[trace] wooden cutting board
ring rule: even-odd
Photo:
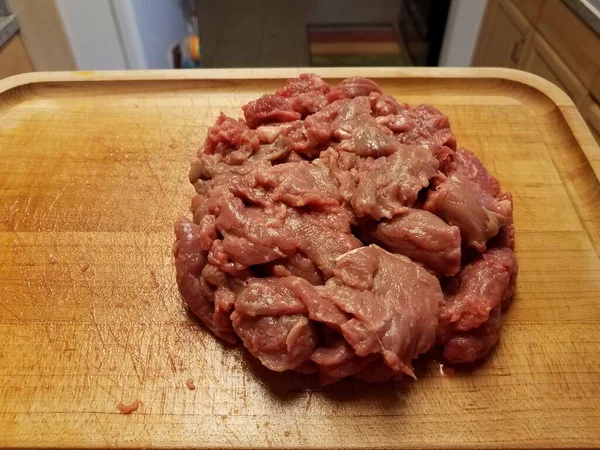
[[[187,212],[192,189],[187,180],[188,166],[220,111],[239,117],[242,104],[282,85],[282,79],[301,72],[295,69],[30,74],[0,81],[0,448],[196,448],[533,448],[600,448],[600,151],[574,106],[562,91],[540,78],[517,71],[489,69],[397,69],[316,69],[331,81],[353,75],[369,76],[402,102],[433,104],[449,115],[459,144],[473,150],[514,196],[519,274],[517,294],[507,315],[501,342],[487,359],[472,367],[449,369],[431,357],[417,363],[418,380],[370,386],[349,380],[324,388],[307,376],[269,373],[239,349],[222,345],[185,311],[177,291],[171,255],[173,221]],[[118,403],[143,402],[131,416],[119,413]],[[186,379],[194,378],[196,390],[186,388]]]

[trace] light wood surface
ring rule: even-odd
[[[177,291],[171,257],[172,222],[187,211],[192,190],[187,179],[188,165],[220,111],[239,117],[241,104],[273,90],[301,70],[291,69],[28,74],[0,81],[0,448],[336,448],[485,449],[600,448],[600,260],[600,151],[571,100],[554,85],[531,74],[503,69],[380,69],[314,69],[331,80],[353,75],[371,76],[400,101],[434,104],[448,114],[459,144],[473,150],[514,195],[519,275],[516,298],[508,311],[500,344],[485,361],[445,377],[434,357],[418,362],[418,380],[371,386],[348,380],[322,389],[313,379],[291,374],[273,374],[252,362],[241,349],[223,346],[186,313]],[[141,400],[140,408],[129,416],[119,413],[118,404],[128,405]],[[186,386],[189,377],[194,379],[195,391]]]
[[[11,76],[27,72],[33,71],[33,67],[31,63],[19,33],[17,33],[7,41],[4,45],[0,46],[0,79]]]

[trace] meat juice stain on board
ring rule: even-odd
[[[188,175],[198,194],[191,202],[195,222],[183,217],[176,222],[175,264],[182,297],[214,334],[232,344],[242,340],[253,356],[272,371],[317,372],[324,385],[352,375],[363,381],[387,381],[403,374],[414,376],[413,359],[431,350],[440,338],[445,362],[469,363],[486,355],[500,337],[500,304],[512,296],[517,271],[514,252],[511,194],[500,192],[500,185],[472,152],[458,147],[447,116],[430,105],[406,105],[385,94],[374,81],[353,76],[333,88],[315,75],[303,74],[272,94],[267,94],[243,106],[245,121],[219,115]],[[352,233],[360,220],[373,222],[378,229],[366,238]],[[454,289],[442,289],[440,283],[455,278]],[[383,324],[374,330],[360,322]],[[460,249],[471,249],[473,256],[464,257]],[[372,305],[365,305],[365,291],[369,292]],[[410,325],[411,333],[394,332]],[[441,366],[442,372],[450,377],[451,370]],[[484,311],[474,318],[470,310]],[[391,321],[377,320],[387,313]],[[491,283],[494,289],[481,289]]]
[[[150,273],[151,285],[154,289],[158,289],[160,286],[160,284],[157,278],[155,271],[152,271],[151,269]]]
[[[143,403],[139,400],[135,400],[135,401],[129,404],[125,404],[121,402],[117,405],[117,407],[122,414],[127,415],[131,414],[139,409],[139,408],[142,404]]]
[[[194,383],[194,379],[192,378],[188,378],[185,383],[188,389],[192,391],[196,389],[196,387]]]

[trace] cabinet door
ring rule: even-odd
[[[515,68],[519,65],[531,28],[528,22],[512,3],[507,0],[491,0],[480,33],[479,45],[475,54],[473,65],[478,66],[505,67]]]
[[[583,117],[586,121],[589,126],[592,133],[599,145],[600,145],[600,106],[592,97],[587,97],[583,102],[580,108],[580,111]]]
[[[531,44],[526,51],[522,59],[522,64],[518,67],[524,70],[538,75],[554,83],[566,92],[578,106],[587,95],[587,91],[583,85],[545,40],[545,39],[536,33],[533,33]]]
[[[0,46],[0,79],[21,73],[33,71],[33,68],[19,34],[18,33],[12,37],[2,46]]]
[[[522,13],[530,23],[534,24],[536,23],[542,9],[545,0],[512,0],[512,2]]]
[[[600,36],[578,18],[562,0],[547,0],[544,5],[537,26],[538,31],[579,78],[587,89],[591,88],[596,76],[600,75]]]

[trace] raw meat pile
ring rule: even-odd
[[[364,381],[383,381],[405,374],[414,377],[412,360],[438,345],[449,363],[471,362],[485,355],[499,339],[503,310],[513,293],[517,272],[511,197],[470,151],[458,148],[447,117],[430,105],[408,106],[383,93],[377,83],[365,78],[348,78],[332,88],[316,75],[304,74],[277,90],[243,106],[244,120],[221,115],[209,133],[188,175],[197,192],[192,201],[193,221],[182,217],[176,223],[174,252],[178,285],[185,302],[212,332],[229,343],[241,343],[270,370],[317,373],[323,383],[331,383],[351,375]]]

